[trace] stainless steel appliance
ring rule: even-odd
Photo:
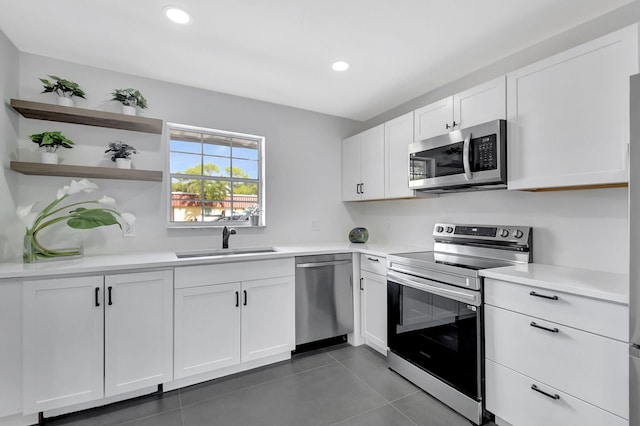
[[[481,424],[483,417],[484,370],[483,363],[483,314],[482,279],[478,272],[483,269],[531,262],[532,231],[530,227],[508,226],[468,225],[439,223],[434,226],[434,251],[394,254],[387,257],[388,327],[389,367],[414,383],[476,424]]]
[[[631,116],[631,133],[629,179],[629,226],[630,248],[630,264],[629,277],[630,281],[629,300],[629,311],[630,315],[629,328],[629,395],[630,399],[629,410],[629,426],[640,426],[640,281],[640,237],[640,108],[640,74],[631,76]]]
[[[353,297],[352,274],[352,256],[349,252],[342,254],[333,254],[296,257],[295,293],[296,307],[296,346],[347,334],[353,331]]]
[[[506,188],[507,177],[506,144],[506,120],[496,120],[487,123],[459,130],[411,144],[409,148],[409,188],[425,192],[457,192],[484,189],[499,189]]]

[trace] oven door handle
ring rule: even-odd
[[[465,139],[463,145],[463,164],[465,176],[466,180],[468,181],[472,179],[472,173],[470,163],[470,150],[471,132]]]
[[[389,270],[387,273],[387,279],[401,285],[411,287],[415,289],[427,292],[464,303],[470,304],[474,306],[481,306],[481,297],[479,291],[473,291],[455,290],[451,286],[434,281],[417,277],[411,277]]]

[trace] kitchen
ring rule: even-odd
[[[628,272],[627,188],[614,188],[538,193],[511,191],[454,194],[424,199],[342,203],[340,195],[341,178],[336,165],[341,164],[340,141],[346,137],[457,92],[638,21],[638,5],[632,4],[595,19],[510,57],[483,68],[364,123],[282,106],[119,73],[21,52],[6,37],[2,39],[3,98],[42,99],[37,79],[47,73],[67,75],[84,84],[93,97],[84,108],[113,108],[100,100],[117,84],[139,87],[152,102],[148,115],[173,122],[232,130],[265,136],[267,140],[268,226],[260,229],[241,229],[231,240],[232,247],[328,243],[346,240],[347,232],[356,225],[367,226],[371,235],[370,244],[392,243],[429,249],[432,242],[431,233],[435,222],[520,224],[534,227],[534,262],[620,273]],[[102,229],[86,234],[84,243],[86,256],[123,252],[171,251],[220,246],[220,232],[167,229],[164,215],[157,214],[163,207],[164,190],[158,183],[126,182],[99,181],[102,191],[115,197],[122,206],[138,216],[134,238],[123,238],[112,230]],[[0,214],[6,225],[0,239],[2,259],[15,259],[19,253],[22,231],[14,208],[51,195],[68,180],[19,175],[6,169],[0,184],[0,193],[7,202],[0,206]],[[35,153],[26,143],[25,135],[48,129],[47,124],[23,120],[8,107],[0,118],[0,131],[7,143],[1,157],[5,165],[16,158],[30,162]],[[58,125],[80,142],[76,148],[65,153],[67,162],[80,165],[87,155],[95,156],[114,135],[109,130]],[[135,160],[139,169],[162,169],[165,154],[156,137],[132,132],[126,140],[143,152]],[[291,194],[295,194],[295,214],[292,214]]]

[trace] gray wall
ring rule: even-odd
[[[532,193],[513,191],[500,191],[469,194],[443,195],[437,198],[363,203],[347,203],[355,224],[369,228],[372,242],[389,240],[428,247],[432,245],[431,233],[435,222],[448,221],[463,223],[528,225],[534,227],[534,262],[594,269],[623,273],[628,271],[628,200],[626,188]],[[367,121],[359,130],[367,129],[403,114],[577,45],[639,21],[640,17],[640,3],[634,2],[566,32],[527,48],[489,66],[470,73],[465,77],[416,98]]]
[[[0,233],[0,260],[8,258],[17,257],[20,252],[21,245],[17,243],[22,233],[21,226],[15,212],[17,201],[16,173],[9,170],[9,164],[12,159],[17,159],[17,148],[18,116],[9,105],[9,99],[18,95],[19,55],[17,49],[0,30],[0,99],[4,100],[0,113],[0,164],[2,168],[0,172],[0,222],[2,226]]]
[[[288,244],[344,240],[353,223],[340,199],[341,139],[354,131],[357,122],[302,110],[89,67],[34,55],[20,53],[19,97],[23,99],[55,103],[55,94],[41,94],[41,85],[37,78],[50,74],[59,75],[78,82],[87,94],[87,100],[76,100],[77,107],[119,112],[120,104],[109,101],[109,94],[114,88],[131,87],[139,88],[150,103],[145,115],[170,122],[266,136],[267,227],[262,229],[238,229],[238,234],[232,237],[230,245],[235,246]],[[103,228],[84,232],[85,254],[93,254],[148,250],[180,250],[221,246],[221,230],[183,229],[166,229],[167,183],[93,179],[104,194],[114,197],[123,211],[129,211],[137,216],[134,238],[123,238],[115,227]],[[74,148],[59,150],[62,163],[115,167],[103,154],[109,141],[120,140],[135,146],[141,152],[133,157],[134,167],[141,169],[163,170],[166,166],[167,142],[165,136],[19,118],[19,156],[21,161],[39,161],[37,146],[28,140],[28,134],[59,129],[77,144]],[[69,179],[18,175],[17,184],[20,205],[37,201],[48,202]],[[313,220],[320,229],[312,229]]]

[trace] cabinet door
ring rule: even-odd
[[[176,289],[175,294],[175,374],[176,379],[233,365],[240,363],[240,341],[241,291],[240,282]]]
[[[405,198],[414,196],[415,192],[409,188],[408,184],[409,168],[409,162],[408,145],[413,143],[414,121],[413,113],[408,113],[384,124],[385,136],[385,198]]]
[[[0,339],[2,346],[0,353],[0,418],[22,412],[22,283],[17,280],[0,280]]]
[[[432,137],[447,133],[453,130],[453,97],[448,97],[418,109],[414,111],[414,141],[420,141]]]
[[[361,271],[362,280],[361,285],[362,291],[363,333],[366,343],[373,348],[386,355],[387,347],[387,292],[386,277],[382,275],[374,274],[367,271]]]
[[[103,396],[103,303],[103,276],[95,277],[67,278],[31,281],[23,281],[23,317],[24,333],[23,342],[24,398],[23,403],[24,415],[98,399]]]
[[[385,196],[384,190],[385,186],[385,173],[384,166],[385,162],[384,129],[384,125],[380,125],[361,133],[361,146],[360,150],[361,156],[360,162],[361,176],[361,199],[383,199]]]
[[[342,143],[342,201],[354,201],[359,199],[359,184],[361,183],[360,174],[360,142],[361,136],[359,134],[346,139]]]
[[[506,119],[506,77],[502,76],[498,78],[474,87],[457,94],[453,97],[454,107],[454,120],[457,125],[456,129],[465,128],[491,121],[499,119]]]
[[[245,362],[293,350],[295,346],[294,276],[283,277],[242,282],[242,295],[241,299],[242,307],[241,360]]]
[[[167,382],[172,380],[173,360],[173,280],[171,271],[157,271],[105,276],[105,396],[110,396]]]
[[[629,140],[629,76],[638,72],[637,25],[633,25],[511,73],[507,77],[508,142],[509,146],[508,189],[527,189],[615,184],[627,182],[627,152]]]

